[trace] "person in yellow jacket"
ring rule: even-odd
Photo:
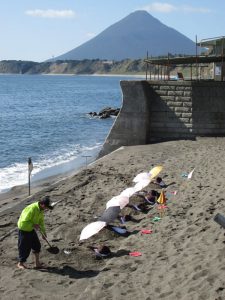
[[[45,196],[39,201],[31,204],[24,208],[17,223],[18,227],[18,241],[19,261],[17,266],[21,269],[25,269],[26,267],[24,264],[29,256],[32,249],[35,259],[35,268],[41,268],[42,264],[41,264],[39,259],[39,255],[41,248],[41,244],[37,234],[35,230],[39,230],[43,238],[47,237],[45,228],[44,219],[44,210],[49,209],[54,209],[50,204],[50,196]]]

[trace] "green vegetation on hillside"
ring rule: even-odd
[[[146,65],[144,61],[140,59],[138,60],[132,60],[128,59],[120,61],[112,61],[100,60],[96,59],[94,60],[90,60],[86,59],[81,61],[77,60],[73,60],[48,62],[36,63],[38,62],[8,60],[0,61],[0,73],[5,74],[72,74],[70,75],[92,74],[145,74],[146,69]]]

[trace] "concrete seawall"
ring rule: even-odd
[[[102,150],[99,155],[102,156],[122,146],[148,144],[148,143],[180,139],[194,139],[198,136],[225,136],[225,82],[207,81],[146,81],[121,81],[121,86],[123,97],[123,101],[121,110],[105,142]]]

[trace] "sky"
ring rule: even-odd
[[[139,0],[0,0],[0,60],[23,60],[41,62],[65,53],[75,48],[94,37],[110,26],[119,21],[131,13],[137,10],[145,10],[164,24],[175,29],[189,38],[194,41],[203,39],[221,36],[225,35],[225,0],[175,0],[161,1]]]

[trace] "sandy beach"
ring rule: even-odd
[[[17,187],[0,197],[0,299],[101,299],[109,300],[134,299],[149,300],[166,299],[173,300],[225,300],[225,268],[224,264],[225,254],[225,230],[212,220],[217,213],[225,214],[224,178],[225,168],[225,138],[200,138],[195,141],[181,140],[141,146],[124,147],[98,160],[79,172],[59,180],[49,180],[32,190],[32,196],[27,198],[27,187]],[[148,171],[158,165],[164,166],[160,174],[166,184],[167,208],[162,211],[155,206],[147,213],[135,212],[134,217],[138,222],[126,222],[126,227],[132,233],[126,238],[104,229],[81,244],[78,238],[83,228],[101,215],[106,207],[106,202],[118,195],[126,188],[134,186],[133,179],[137,174]],[[28,204],[39,199],[44,195],[49,195],[56,204],[53,211],[48,211],[45,216],[48,239],[52,245],[57,246],[60,250],[58,254],[52,254],[47,251],[48,246],[45,241],[41,240],[42,245],[41,260],[49,267],[44,270],[34,270],[31,254],[27,262],[28,270],[17,269],[17,237],[16,224],[22,209]],[[112,254],[110,258],[97,260],[88,246],[104,244],[110,247]],[[155,189],[160,192],[160,188],[151,182],[146,190]],[[139,251],[142,255],[138,257],[129,256],[129,252]],[[142,229],[152,229],[152,234],[141,234]],[[193,176],[188,180],[186,175],[194,169]],[[156,216],[161,217],[159,221],[153,221]],[[63,250],[69,250],[67,255]]]

